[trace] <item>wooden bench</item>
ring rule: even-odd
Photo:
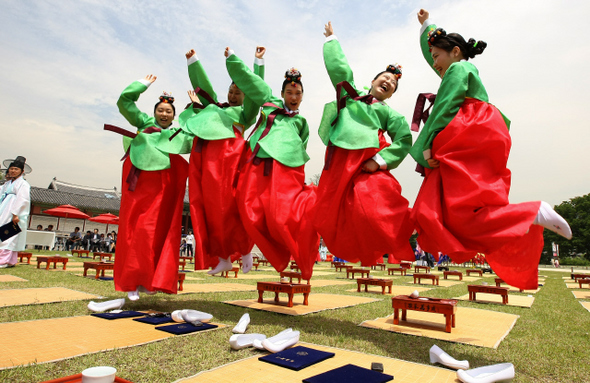
[[[355,268],[351,267],[346,270],[347,272],[347,276],[346,278],[348,279],[350,274],[352,274],[352,278],[354,279],[355,273],[360,273],[362,278],[366,274],[368,278],[370,271],[369,269]]]
[[[427,273],[430,272],[431,268],[427,266],[415,265],[414,270],[415,273],[419,273],[422,269],[423,270]]]
[[[289,284],[277,282],[257,282],[258,298],[258,303],[263,303],[263,293],[266,291],[270,291],[275,293],[274,303],[279,304],[279,293],[286,293],[288,296],[288,303],[287,307],[293,307],[293,298],[294,294],[301,293],[304,295],[304,300],[303,304],[308,306],[308,297],[310,293],[311,288],[311,284]]]
[[[87,250],[71,249],[72,256],[73,255],[77,255],[78,257],[82,257],[81,253],[82,254],[85,254],[84,258],[85,257],[89,258],[89,254],[90,252],[91,251]]]
[[[405,276],[407,271],[407,269],[402,267],[398,267],[396,268],[388,268],[388,275],[395,275],[394,273],[397,271],[401,272],[400,273],[400,275]]]
[[[336,271],[338,271],[347,270],[352,268],[355,266],[343,264],[341,265],[335,266]]]
[[[185,256],[180,256],[179,258],[180,260],[184,260],[186,262],[192,263],[193,259],[193,257]]]
[[[376,270],[377,270],[377,266],[378,268],[379,266],[380,270],[386,270],[386,264],[384,263],[378,263],[376,264],[371,266],[371,269]]]
[[[577,279],[583,279],[590,278],[590,274],[572,273],[570,278],[576,282],[579,280]]]
[[[256,269],[254,270],[258,271],[258,267],[260,264],[260,262],[254,262],[253,260],[252,266]],[[244,267],[243,266],[243,263],[241,259],[237,261],[240,268]]]
[[[478,276],[483,276],[483,271],[479,269],[467,269],[466,271],[466,275],[469,276],[473,273],[480,275]]]
[[[507,287],[488,286],[482,285],[468,285],[469,301],[476,301],[476,293],[480,292],[483,293],[498,294],[502,296],[502,304],[508,304],[508,294],[509,288]]]
[[[455,327],[455,318],[457,307],[457,300],[427,298],[425,297],[415,298],[405,295],[401,295],[392,298],[392,306],[394,310],[394,316],[393,325],[399,325],[399,310],[402,311],[401,321],[407,321],[407,310],[411,310],[441,314],[445,315],[445,331],[449,333],[451,332],[452,327]]]
[[[343,265],[345,263],[338,261],[331,261],[330,266],[330,267],[334,267]]]
[[[30,264],[31,259],[32,255],[33,254],[29,252],[25,252],[19,251],[18,254],[19,262],[23,263],[23,258],[26,258],[27,260],[27,264]]]
[[[300,272],[290,271],[284,271],[279,273],[281,278],[285,277],[289,278],[289,283],[291,283],[293,282],[293,278],[297,278],[298,279],[298,283],[301,283],[302,277],[301,273]],[[308,279],[307,284],[311,283],[310,282]]]
[[[186,274],[181,272],[179,272],[178,275],[178,291],[183,291],[183,283],[186,277]]]
[[[267,266],[271,264],[270,263],[268,260],[264,259],[262,260],[260,260],[259,263],[262,263],[263,266]]]
[[[443,271],[444,279],[446,280],[449,275],[458,276],[460,281],[462,281],[462,273],[459,271]]]
[[[290,269],[295,271],[298,272],[300,271],[299,266],[296,264],[291,264]]]
[[[95,279],[99,279],[99,274],[101,277],[105,277],[105,270],[114,270],[114,263],[98,262],[84,262],[84,271],[83,276],[86,277],[88,269],[95,269],[96,271]]]
[[[416,284],[416,280],[418,280],[418,283],[421,283],[421,279],[428,279],[432,280],[432,285],[435,285],[435,281],[437,286],[438,284],[439,286],[439,277],[438,275],[430,274],[418,273],[414,273],[413,276],[414,280],[414,284]]]
[[[450,271],[449,267],[445,266],[439,266],[437,267],[438,271]]]
[[[49,270],[51,262],[52,263],[54,264],[53,268],[56,269],[57,262],[58,263],[62,263],[63,265],[63,270],[66,270],[66,265],[69,259],[70,258],[58,256],[37,256],[36,261],[37,259],[37,268],[40,268],[40,264],[44,262],[46,262],[46,270]]]
[[[590,278],[578,278],[577,281],[579,284],[579,288],[581,289],[583,284],[588,284],[590,288]]]
[[[410,262],[406,262],[403,261],[400,263],[400,267],[407,269],[411,269],[412,265],[412,263]]]
[[[368,292],[368,286],[370,285],[381,286],[382,288],[382,294],[385,294],[385,288],[388,287],[389,289],[389,294],[393,293],[392,292],[392,283],[393,281],[388,279],[366,278],[358,278],[357,281],[357,292],[361,292],[361,286],[365,284],[365,292]]]
[[[232,269],[227,271],[222,271],[220,275],[222,277],[229,278],[229,272],[233,272],[235,273],[235,277],[233,278],[238,278],[238,273],[240,269],[239,267],[232,267]]]
[[[113,260],[112,259],[113,254],[111,253],[94,252],[93,255],[93,259],[95,259],[97,257],[102,260],[106,258],[108,258],[109,261]]]

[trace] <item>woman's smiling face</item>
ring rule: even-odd
[[[302,101],[303,93],[302,86],[297,83],[293,84],[287,84],[284,90],[281,94],[284,100],[285,105],[289,110],[294,111],[298,110],[300,105]]]
[[[370,94],[380,101],[384,101],[392,96],[395,91],[397,87],[397,78],[393,74],[388,72],[384,72],[371,82],[371,87]]]

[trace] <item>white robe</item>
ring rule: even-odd
[[[0,241],[0,250],[21,251],[25,249],[26,241],[26,232],[28,227],[28,223],[30,210],[30,185],[22,176],[15,180],[7,182],[0,189],[0,226],[12,221],[14,215],[19,216],[19,225],[22,232],[4,241]]]

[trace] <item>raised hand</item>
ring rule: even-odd
[[[417,13],[418,20],[422,25],[429,17],[429,12],[424,9],[419,9],[421,10]]]
[[[191,102],[196,103],[200,103],[200,100],[198,96],[194,91],[195,90],[188,90],[187,93],[191,101]]]
[[[325,26],[325,31],[324,33],[325,37],[328,37],[334,34],[333,28],[330,20]]]
[[[224,54],[224,55],[226,58],[229,57],[229,53],[231,49],[230,47],[226,47]]]
[[[255,53],[255,57],[259,59],[262,59],[266,51],[266,48],[262,46],[257,46],[256,49]]]
[[[188,59],[193,56],[194,56],[196,52],[194,51],[196,50],[192,49],[185,54],[186,59]]]
[[[157,78],[158,77],[152,74],[148,74],[150,75],[146,75],[144,79],[145,80],[151,83],[155,82]]]

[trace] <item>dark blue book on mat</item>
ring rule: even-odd
[[[195,326],[190,323],[182,323],[178,324],[158,327],[155,327],[155,329],[178,335],[186,334],[201,331],[216,328],[219,326],[211,324],[204,323],[200,326]]]
[[[348,364],[343,366],[309,378],[304,379],[302,383],[330,383],[334,382],[345,383],[356,383],[360,382],[367,383],[381,383],[390,381],[394,379],[393,376],[374,371],[351,364]]]
[[[165,317],[167,316],[159,317],[155,317],[145,316],[147,317],[137,318],[132,320],[153,325],[158,325],[166,323],[169,323],[173,321],[171,317]]]
[[[130,318],[134,317],[145,316],[146,314],[141,312],[133,311],[123,311],[119,313],[98,313],[90,314],[93,316],[100,317],[100,318],[112,320],[113,319]]]
[[[259,358],[259,360],[291,369],[296,371],[300,370],[329,358],[334,357],[334,353],[322,351],[302,346],[299,346],[290,348],[277,353],[267,355]]]

